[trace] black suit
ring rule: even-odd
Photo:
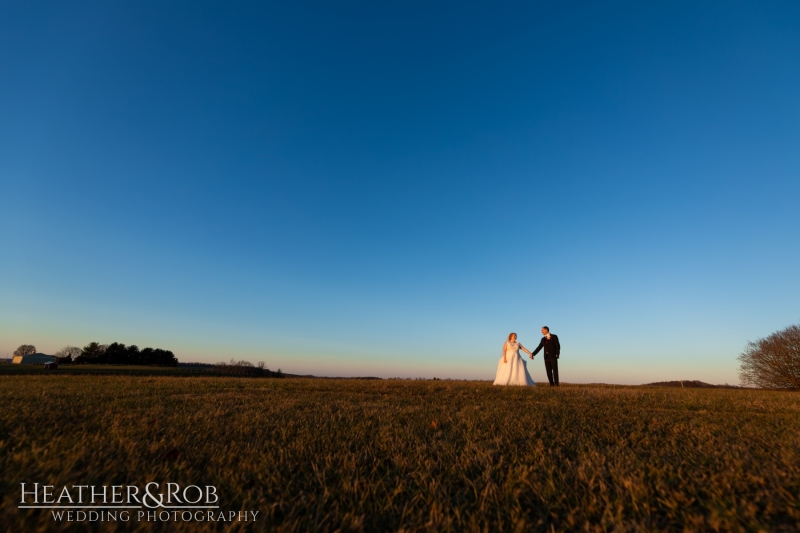
[[[560,355],[560,343],[558,337],[551,333],[549,341],[546,336],[542,338],[539,345],[531,354],[536,355],[540,350],[544,349],[545,365],[548,379],[551,386],[559,386],[558,367],[558,359]]]

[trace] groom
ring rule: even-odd
[[[554,334],[550,334],[549,327],[545,326],[540,330],[544,336],[541,340],[539,345],[533,352],[530,357],[532,359],[544,347],[544,354],[546,371],[550,386],[559,386],[558,367],[558,359],[560,355],[560,345],[558,337]]]

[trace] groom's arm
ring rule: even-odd
[[[557,336],[554,335],[555,345],[555,354],[557,358],[560,357],[560,342]]]
[[[541,340],[537,348],[532,352],[531,357],[535,356],[543,347],[544,345],[544,340]]]

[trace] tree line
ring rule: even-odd
[[[212,366],[212,372],[218,374],[240,376],[267,377],[281,378],[286,377],[280,368],[276,371],[272,371],[266,367],[264,362],[259,362],[257,366],[245,360],[236,361],[235,359],[231,358],[230,362],[220,362]]]
[[[92,342],[82,348],[66,346],[54,354],[60,364],[103,364],[126,365],[145,365],[174,366],[178,365],[178,360],[172,351],[159,348],[148,347],[141,349],[136,345],[127,346],[122,343],[100,344],[96,342]],[[15,350],[14,355],[28,355],[36,353],[35,345],[23,344]]]

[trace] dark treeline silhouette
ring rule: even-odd
[[[80,354],[73,361],[79,364],[103,364],[126,365],[147,365],[174,366],[178,365],[178,360],[172,351],[156,348],[147,347],[141,350],[135,345],[126,346],[125,344],[115,342],[109,345],[102,345],[96,342],[92,342],[83,348]]]
[[[237,361],[232,358],[228,363],[222,362],[218,363],[212,367],[212,372],[217,374],[237,376],[269,377],[280,378],[286,377],[281,370],[273,371],[265,367],[265,363],[261,362],[256,366],[249,362],[244,360]]]
[[[673,381],[655,382],[642,385],[648,387],[668,387],[691,388],[740,388],[730,384],[718,385],[711,384],[696,380],[675,380]]]

